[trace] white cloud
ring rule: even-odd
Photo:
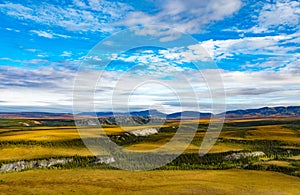
[[[159,50],[158,53],[147,53],[143,52],[135,54],[126,55],[122,55],[116,58],[115,54],[113,59],[123,60],[125,62],[135,62],[136,64],[163,63],[167,66],[173,66],[180,64],[182,71],[182,67],[186,62],[205,61],[209,62],[213,60],[218,61],[223,59],[238,58],[242,58],[247,55],[262,55],[266,56],[265,59],[255,58],[251,59],[258,62],[254,64],[240,64],[240,66],[244,68],[257,66],[263,68],[275,68],[283,66],[300,58],[297,52],[298,46],[297,48],[298,33],[287,35],[281,35],[258,37],[248,37],[236,39],[218,40],[209,40],[183,48],[183,47],[170,48],[166,50]]]
[[[191,0],[187,1],[175,0],[168,0],[164,1],[156,1],[160,11],[156,14],[152,15],[139,11],[128,13],[126,17],[120,24],[130,27],[138,25],[146,26],[151,25],[156,25],[162,28],[169,27],[174,28],[182,32],[189,33],[197,33],[203,31],[204,26],[212,22],[222,20],[226,17],[230,16],[239,10],[242,4],[240,0],[221,0],[207,1]],[[158,32],[148,32],[148,34],[156,35],[154,34]]]
[[[72,52],[70,51],[65,51],[59,56],[66,57],[70,57],[72,54]]]
[[[276,3],[274,4],[265,4],[258,18],[259,25],[266,28],[283,25],[294,26],[298,26],[300,17],[300,2],[298,1],[280,0],[282,1],[276,1]]]
[[[71,4],[66,7],[59,6],[52,4],[45,3],[35,4],[37,5],[31,4],[26,5],[10,3],[4,3],[0,4],[0,12],[19,19],[32,21],[46,25],[53,26],[58,26],[66,29],[72,31],[93,31],[110,32],[114,30],[111,23],[122,18],[127,11],[131,9],[130,7],[125,4],[116,2],[112,2],[101,0],[90,0],[87,4],[82,1],[78,0],[75,2],[75,6]],[[43,34],[49,38],[50,38],[50,34]]]
[[[220,60],[238,55],[253,54],[264,54],[270,56],[268,62],[253,64],[248,64],[244,66],[259,66],[269,69],[258,72],[222,71],[225,88],[228,95],[229,108],[233,109],[243,107],[250,107],[264,105],[299,105],[300,79],[299,61],[300,55],[296,54],[300,40],[299,32],[289,35],[282,35],[221,40],[210,40],[184,48],[172,48],[168,50],[160,50],[157,55],[149,51],[145,52],[141,55],[119,56],[118,59],[114,53],[113,58],[127,62],[135,62],[145,66],[132,70],[122,81],[120,90],[115,94],[119,99],[118,109],[124,109],[124,101],[128,99],[128,92],[126,88],[129,84],[143,82],[153,75],[158,79],[169,76],[164,82],[176,87],[177,91],[190,95],[190,91],[186,90],[180,77],[176,77],[172,73],[176,73],[185,76],[193,87],[198,90],[200,103],[208,105],[209,93],[199,72],[183,68],[183,63],[195,60],[205,60],[209,57],[202,48],[206,49],[213,59]],[[0,12],[22,20],[32,21],[46,25],[61,27],[71,31],[78,31],[82,32],[91,31],[111,32],[120,26],[131,27],[137,25],[147,26],[137,31],[137,33],[162,37],[160,41],[168,41],[177,38],[178,34],[165,30],[165,26],[171,27],[187,33],[197,33],[203,31],[205,26],[215,21],[219,21],[231,16],[239,10],[242,5],[240,0],[225,0],[201,1],[197,0],[183,1],[176,0],[156,1],[156,12],[152,14],[134,10],[129,6],[119,2],[112,2],[101,0],[92,0],[86,1],[74,0],[74,4],[63,7],[51,4],[41,3],[37,5],[25,4],[4,3],[0,4]],[[18,63],[38,65],[42,64],[51,65],[47,68],[38,68],[34,70],[25,70],[18,68],[4,67],[0,68],[0,86],[2,94],[0,98],[1,106],[31,106],[35,105],[49,107],[56,105],[60,109],[68,110],[71,106],[73,83],[75,73],[67,69],[69,64],[60,69],[58,65],[45,60],[35,59],[24,61],[2,58],[3,61],[13,61]],[[299,23],[299,1],[278,1],[273,5],[266,3],[257,20],[256,32],[261,32],[271,28],[285,25],[295,28]],[[160,87],[150,85],[140,94],[134,94],[139,100],[134,106],[143,106],[158,103],[164,103],[169,111],[178,109],[174,104],[174,98]],[[125,72],[117,71],[104,71],[103,78],[103,87],[99,89],[98,107],[103,110],[110,109],[111,94],[120,75]],[[31,32],[41,37],[50,38],[70,38],[70,36],[43,30],[32,30]],[[98,63],[103,60],[98,56],[87,56],[81,59],[94,63]],[[216,70],[203,70],[203,73],[207,74],[214,78]],[[88,79],[99,72],[90,70],[85,73]],[[73,53],[69,51],[64,51],[61,56],[69,57]],[[162,28],[146,28],[151,24],[160,26]],[[103,43],[110,46],[112,42],[107,41]],[[191,110],[196,108],[186,107],[184,109]],[[272,67],[280,67],[275,72]],[[39,52],[35,50],[27,50],[33,52]],[[188,103],[188,99],[183,101]]]
[[[296,60],[289,63],[285,66],[280,69],[281,71],[286,72],[287,72],[297,75],[297,77],[295,78],[300,79],[299,75],[300,73],[300,57],[299,55],[297,60],[296,58]]]
[[[194,45],[190,45],[185,47],[177,47],[162,49],[158,49],[157,51],[151,50],[144,50],[132,53],[126,54],[112,54],[110,58],[113,60],[119,60],[125,62],[135,63],[137,65],[143,66],[144,72],[148,75],[147,71],[158,70],[162,68],[166,68],[162,72],[173,69],[177,71],[181,71],[187,69],[194,69],[189,67],[191,65],[185,63],[198,62],[212,62],[212,59],[204,48],[199,44]]]
[[[60,34],[54,33],[50,31],[46,32],[47,31],[36,30],[32,30],[29,32],[31,32],[41,37],[49,38],[49,39],[61,37],[64,38],[71,38],[71,36]]]
[[[205,26],[216,21],[220,21],[227,17],[231,16],[239,10],[242,5],[241,0],[220,0],[206,1],[191,0],[187,1],[175,0],[162,0],[154,1],[155,9],[159,11],[154,14],[150,14],[137,10],[130,6],[124,3],[101,0],[90,0],[86,1],[78,0],[74,0],[73,3],[66,6],[58,6],[53,4],[43,3],[37,5],[31,4],[22,4],[6,3],[0,4],[0,12],[22,20],[32,21],[50,26],[58,26],[70,31],[74,31],[85,32],[89,31],[96,32],[106,32],[111,33],[126,27],[134,27],[138,26],[142,28],[136,29],[137,33],[141,33],[145,35],[151,35],[160,36],[163,42],[176,39],[181,34],[165,30],[169,27],[185,33],[197,33],[205,31]],[[51,38],[49,32],[46,32],[40,36]],[[148,28],[148,25],[155,25],[158,29]],[[51,33],[54,36],[59,36],[64,37],[67,35],[62,35]]]
[[[80,0],[73,0],[73,2],[76,6],[86,8],[87,7],[86,3]]]
[[[31,32],[36,34],[37,35],[41,37],[49,38],[52,39],[53,38],[53,34],[49,33],[50,32],[43,31],[31,30]]]
[[[0,85],[1,91],[3,95],[0,98],[1,106],[12,110],[15,108],[19,107],[18,111],[22,111],[22,107],[24,108],[28,107],[29,109],[33,107],[37,109],[40,107],[47,110],[52,110],[56,112],[61,109],[70,110],[72,103],[72,90],[73,80],[75,73],[65,69],[62,70],[58,68],[45,67],[41,67],[34,70],[10,67],[0,67]],[[33,62],[39,63],[39,61],[30,60]]]
[[[277,29],[284,28],[299,28],[300,16],[300,2],[296,0],[278,0],[273,3],[267,2],[266,2],[261,10],[259,10],[259,14],[256,20],[257,24],[256,26],[255,26],[250,29],[246,30],[246,32],[250,32],[259,33],[272,31],[271,28],[279,28]],[[283,27],[286,26],[288,27]]]
[[[53,33],[54,36],[58,37],[67,38],[71,38],[71,36],[61,34]]]
[[[118,57],[114,54],[113,60],[121,60],[125,62],[133,62],[137,64],[153,64],[161,63],[173,67],[179,66],[178,70],[184,70],[184,63],[195,62],[195,61],[210,62],[214,59],[217,63],[224,59],[228,60],[232,59],[237,61],[242,59],[248,55],[253,56],[257,55],[259,56],[250,58],[248,62],[240,61],[239,66],[234,68],[240,68],[244,69],[249,68],[257,68],[270,69],[282,67],[298,59],[299,59],[297,43],[299,32],[288,35],[280,35],[257,37],[248,37],[236,39],[218,40],[210,40],[201,42],[197,44],[184,47],[171,48],[164,50],[159,50],[158,53],[147,53],[143,52],[137,53],[130,53],[130,55],[122,55]],[[258,57],[263,56],[265,57]]]
[[[198,45],[204,47],[210,55],[216,60],[220,60],[226,58],[231,57],[235,54],[261,54],[273,56],[276,55],[284,55],[290,52],[295,52],[298,48],[293,45],[286,45],[284,44],[295,43],[294,38],[298,35],[294,34],[290,35],[278,35],[274,36],[254,37],[249,37],[237,39],[217,40],[212,40],[204,41]]]
[[[16,29],[10,28],[5,28],[5,30],[9,31],[13,31],[18,33],[19,32],[21,31]]]
[[[190,101],[193,93],[192,89],[196,90],[200,106],[208,112],[211,100],[209,90],[199,71],[191,70],[175,71],[175,75],[171,80],[162,80],[144,85],[139,85],[145,82],[153,80],[152,75],[145,75],[142,77],[138,77],[135,72],[102,71],[101,82],[97,85],[95,98],[96,108],[102,111],[111,109],[112,95],[115,109],[119,111],[126,111],[128,101],[133,108],[140,109],[147,109],[149,105],[163,108],[169,112],[173,112],[181,110],[197,110]],[[0,87],[3,95],[0,98],[1,106],[13,109],[17,107],[38,107],[51,110],[56,107],[56,111],[71,111],[74,80],[76,73],[65,69],[60,70],[56,68],[42,67],[35,70],[24,70],[19,68],[3,67],[0,70]],[[221,70],[223,81],[227,95],[227,104],[229,109],[246,108],[252,107],[286,105],[299,105],[300,80],[299,61],[287,65],[278,71],[243,72],[237,71],[232,72]],[[99,71],[91,70],[87,70],[82,72],[89,81],[91,86],[95,85],[96,80],[91,78],[98,78]],[[220,70],[202,70],[203,74],[214,79]],[[172,92],[183,94],[184,98],[178,101],[178,96]],[[181,108],[177,102],[181,102],[185,107]],[[82,87],[82,93],[85,93],[86,87]],[[139,100],[132,104],[134,99]],[[165,86],[170,86],[167,91]],[[168,70],[166,75],[171,74]],[[166,84],[164,86],[158,83]]]

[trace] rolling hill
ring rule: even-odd
[[[296,118],[300,117],[300,106],[291,106],[285,107],[282,106],[278,107],[266,107],[255,109],[235,110],[224,113],[228,119],[243,118]],[[213,115],[210,113],[205,113],[193,111],[186,111],[167,114],[161,112],[156,110],[143,110],[145,111],[123,112],[97,112],[97,117],[101,118],[114,117],[129,117],[127,116],[136,117],[154,117],[170,119],[180,119],[181,117],[185,119],[209,118]],[[0,118],[34,118],[39,119],[37,118],[50,119],[72,119],[74,114],[66,113],[61,113],[39,112],[0,112]],[[88,117],[95,116],[95,113],[91,112],[84,112],[77,114],[77,116],[84,117]]]

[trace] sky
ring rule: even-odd
[[[300,2],[296,0],[261,1],[247,0],[129,0],[114,1],[98,0],[60,0],[32,1],[22,0],[6,1],[0,0],[0,35],[1,39],[0,50],[0,112],[44,111],[49,112],[72,112],[75,101],[77,112],[88,111],[92,107],[86,106],[84,94],[93,95],[93,107],[98,111],[117,111],[155,109],[168,113],[185,110],[212,111],[212,104],[216,99],[216,104],[221,102],[223,91],[226,95],[226,104],[227,110],[277,106],[300,105]],[[83,81],[78,83],[82,75]]]

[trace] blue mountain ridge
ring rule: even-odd
[[[278,117],[300,117],[300,106],[289,106],[287,107],[281,106],[277,107],[264,107],[256,109],[252,109],[238,110],[228,111],[224,113],[218,114],[217,115],[225,114],[226,118],[255,118]],[[214,114],[210,113],[206,113],[194,111],[187,111],[179,112],[168,114],[155,110],[142,110],[144,111],[122,112],[96,112],[97,117],[107,117],[122,116],[145,117],[155,117],[171,119],[188,118],[209,118]],[[61,113],[39,112],[0,112],[0,118],[19,118],[17,117],[26,118],[49,118],[53,117],[56,118],[63,117],[63,118],[67,117],[71,117],[74,115],[70,113]],[[95,112],[84,112],[76,114],[78,116],[95,116]]]

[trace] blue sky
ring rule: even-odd
[[[103,83],[98,86],[96,109],[104,111],[110,110],[109,102],[120,75],[127,71],[127,78],[121,81],[138,83],[154,72],[158,81],[176,83],[179,91],[183,88],[174,77],[174,70],[185,76],[198,95],[200,108],[191,107],[187,99],[184,107],[180,108],[172,90],[157,84],[146,84],[131,94],[133,109],[146,109],[150,106],[169,112],[184,110],[197,110],[210,111],[209,91],[199,77],[199,71],[195,70],[191,62],[200,56],[199,51],[204,48],[207,54],[218,67],[205,67],[200,71],[213,77],[215,73],[213,69],[220,71],[223,79],[228,109],[250,108],[264,106],[299,105],[300,85],[300,2],[295,0],[262,1],[246,0],[217,0],[209,1],[189,0],[185,1],[175,0],[108,1],[102,0],[66,0],[30,1],[22,0],[6,1],[0,0],[0,16],[1,20],[0,33],[1,40],[0,49],[0,84],[1,94],[0,99],[1,111],[35,111],[72,112],[73,87],[77,72],[83,65],[92,61],[97,67],[101,57],[90,51],[99,43],[111,44],[106,40],[122,30],[139,28],[136,34],[155,38],[164,44],[169,41],[178,43],[180,36],[165,30],[164,28],[175,29],[193,38],[196,42],[183,49],[172,47],[166,49],[146,47],[118,53],[112,50],[105,50],[110,55],[111,65],[103,69],[91,68],[88,74],[103,71]],[[118,91],[116,96],[120,98],[115,109],[120,111],[125,110],[129,94],[124,91]],[[128,67],[135,67],[129,74]],[[183,90],[187,97],[191,92]],[[152,30],[149,25],[157,26]],[[173,71],[165,68],[172,67]],[[152,64],[164,64],[157,66]]]

